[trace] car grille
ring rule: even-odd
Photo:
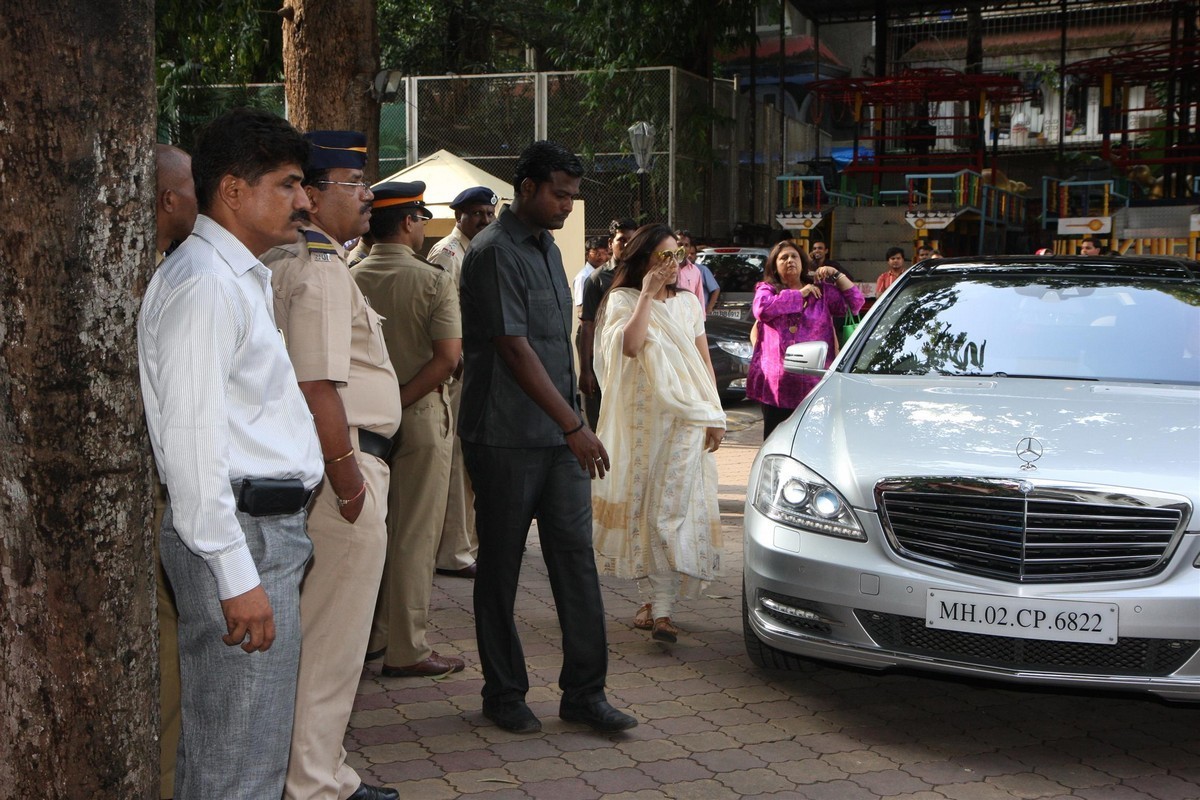
[[[893,548],[906,557],[967,573],[1016,582],[1093,581],[1133,578],[1154,574],[1164,567],[1181,532],[1188,503],[1176,496],[1142,494],[1138,497],[1112,489],[1045,486],[1032,481],[933,478],[882,481],[875,489],[884,527]]]
[[[928,629],[923,619],[856,609],[856,617],[879,647],[903,653],[976,664],[1027,670],[1056,671],[1083,674],[1157,676],[1169,675],[1177,670],[1200,649],[1200,641],[1135,638],[1121,638],[1116,645],[1057,642]]]

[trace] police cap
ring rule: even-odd
[[[307,132],[304,136],[311,146],[307,170],[321,170],[338,168],[361,169],[365,166],[367,154],[367,139],[365,134],[354,131],[328,130]]]
[[[426,206],[423,195],[427,185],[421,181],[406,182],[394,181],[377,184],[372,189],[374,196],[372,207],[374,211],[387,210],[405,211],[431,220],[433,214]]]
[[[487,186],[477,186],[461,191],[448,206],[455,211],[459,210],[464,206],[474,204],[483,204],[495,206],[498,202],[498,198],[495,192]]]

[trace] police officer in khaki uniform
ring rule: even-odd
[[[271,269],[276,321],[284,336],[297,379],[314,418],[325,461],[325,479],[307,523],[315,552],[301,590],[302,643],[293,732],[285,795],[290,800],[396,800],[396,791],[367,785],[346,762],[343,741],[358,686],[387,545],[385,524],[391,443],[401,419],[401,400],[377,314],[370,308],[349,273],[341,244],[367,231],[373,195],[361,172],[366,162],[366,136],[352,131],[318,131],[305,135],[313,147],[303,183],[311,203],[310,220],[295,243],[273,249],[260,258]]]
[[[438,574],[474,579],[476,573],[475,555],[478,549],[473,508],[474,496],[463,464],[461,446],[454,436],[448,502],[435,561]],[[494,220],[498,196],[487,186],[477,186],[461,191],[449,206],[455,213],[456,225],[449,235],[432,246],[427,257],[430,262],[442,266],[450,272],[457,288],[463,261],[473,238]],[[460,407],[461,376],[457,375],[447,385],[445,389],[455,421]]]
[[[370,228],[373,244],[369,256],[352,269],[352,276],[371,303],[384,316],[383,331],[399,383],[404,412],[398,445],[392,459],[387,559],[367,659],[385,655],[382,673],[385,677],[429,676],[458,672],[465,666],[461,659],[437,654],[427,643],[428,614],[437,545],[447,502],[454,424],[443,386],[459,364],[461,353],[461,320],[457,288],[449,272],[414,255],[424,242],[424,222],[432,216],[423,201],[424,182],[392,182],[376,186]]]

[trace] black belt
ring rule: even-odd
[[[359,427],[359,449],[363,452],[386,461],[390,455],[393,445],[392,439]]]
[[[310,510],[315,490],[306,490],[299,479],[280,479],[246,478],[241,483],[234,485],[238,510],[253,516],[266,516],[291,515],[303,510]]]

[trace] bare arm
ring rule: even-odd
[[[721,289],[716,289],[710,294],[706,308],[706,313],[711,313],[716,304],[721,293]]]
[[[402,407],[406,408],[435,389],[456,371],[459,365],[462,348],[460,338],[433,340],[431,359],[425,363],[409,381],[400,387]]]
[[[592,362],[594,350],[595,324],[594,320],[581,320],[578,341],[579,371],[579,389],[581,393],[589,396],[595,393],[597,385]]]
[[[493,340],[498,355],[512,373],[521,389],[563,430],[566,443],[578,460],[581,467],[593,477],[603,478],[610,465],[609,457],[601,442],[586,425],[581,426],[580,420],[573,407],[564,400],[551,380],[542,363],[525,338],[520,336],[496,336]]]
[[[353,523],[361,512],[365,494],[362,490],[365,482],[355,458],[340,458],[353,449],[344,407],[333,381],[326,380],[299,382],[299,386],[313,415],[318,437],[326,463],[326,475],[335,494],[340,499],[354,498],[353,502],[340,507],[339,512],[349,522]]]

